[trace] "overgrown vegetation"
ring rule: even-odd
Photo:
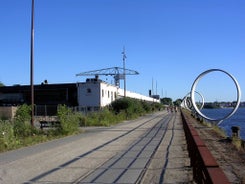
[[[79,112],[73,112],[71,109],[64,105],[59,105],[57,112],[58,121],[60,126],[49,128],[42,130],[38,127],[34,127],[30,125],[31,115],[31,107],[25,104],[18,107],[16,114],[13,120],[0,120],[0,152],[26,146],[69,135],[79,132],[79,126],[110,126],[115,124],[124,120],[133,119],[156,110],[159,110],[163,107],[158,103],[154,103],[150,104],[146,102],[128,98],[123,98],[113,102],[110,106],[103,109],[97,112],[92,112],[86,115]]]
[[[57,130],[60,134],[65,135],[69,135],[74,133],[78,131],[79,123],[79,115],[73,112],[72,111],[72,110],[68,108],[64,105],[59,105],[58,107],[58,111],[57,113],[60,124],[60,127],[57,128]]]
[[[231,140],[231,142],[236,148],[237,149],[239,150],[243,148],[244,150],[243,141],[241,138],[237,137],[228,137],[228,136],[224,129],[223,129],[217,125],[206,120],[205,120],[202,118],[197,117],[196,119],[203,125],[208,127],[211,128],[212,128],[212,130],[220,136],[229,140]],[[192,114],[192,115],[195,119],[195,115]],[[187,112],[189,111],[184,111]]]

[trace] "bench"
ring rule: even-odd
[[[60,127],[60,122],[58,121],[40,121],[40,127],[41,129],[46,128],[55,128]]]

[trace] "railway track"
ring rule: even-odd
[[[164,111],[142,117],[136,120],[126,122],[110,127],[87,128],[85,133],[53,141],[6,153],[1,154],[0,161],[1,165],[0,172],[0,180],[3,184],[16,183],[50,183],[48,184],[61,183],[85,184],[92,183],[150,183],[149,179],[153,178],[155,183],[165,183],[165,181],[175,181],[171,175],[169,178],[169,173],[177,173],[177,175],[185,175],[185,171],[179,169],[182,165],[176,168],[169,168],[172,164],[172,158],[174,155],[174,162],[178,161],[182,161],[189,156],[184,155],[182,147],[186,147],[181,123],[179,113],[168,113]],[[183,182],[182,178],[177,181]],[[180,178],[175,175],[174,178]]]
[[[150,124],[155,124],[139,137],[135,139],[135,141],[126,148],[105,162],[97,168],[92,172],[80,178],[75,182],[80,184],[85,183],[140,183],[141,180],[151,160],[158,148],[166,133],[168,127],[168,123],[176,116],[172,114],[168,114],[159,118],[159,116],[155,117],[154,118],[143,123],[137,127],[122,135],[125,136],[144,127]],[[159,119],[156,121],[154,120]]]

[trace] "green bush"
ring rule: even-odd
[[[109,125],[114,124],[116,123],[116,119],[114,114],[106,108],[103,109],[103,110],[98,113],[98,116],[99,124],[103,126],[111,126]]]
[[[10,121],[4,120],[0,120],[0,150],[2,150],[7,149],[13,146],[16,142],[14,134],[13,125]]]
[[[87,118],[83,113],[77,112],[75,113],[78,119],[79,125],[80,126],[86,126],[87,122]]]
[[[99,122],[99,117],[97,112],[95,113],[96,112],[92,112],[88,114],[86,118],[86,126],[99,126],[100,125]]]
[[[66,106],[64,105],[60,105],[59,104],[57,113],[60,123],[60,127],[58,127],[58,131],[59,130],[61,134],[67,135],[72,134],[78,131],[79,123],[79,118],[76,114],[72,112],[73,111]]]
[[[17,137],[26,137],[31,136],[35,134],[37,134],[38,130],[30,124],[31,118],[31,107],[25,104],[22,105],[17,108],[17,109],[13,122],[14,135]]]
[[[153,103],[151,104],[153,111],[157,111],[162,109],[163,107],[164,106],[160,103]]]
[[[126,117],[124,112],[121,112],[116,114],[112,111],[107,108],[105,108],[100,111],[96,112],[92,112],[87,115],[87,116],[82,118],[83,121],[82,126],[109,126],[121,121],[125,119],[125,117]]]
[[[33,129],[31,125],[29,124],[31,123],[24,122],[17,120],[15,120],[14,123],[14,128],[13,126],[14,131],[14,135],[17,137],[24,137],[31,136],[33,131]]]
[[[16,113],[14,119],[18,121],[23,122],[27,121],[30,122],[31,118],[31,106],[29,106],[25,104],[24,104],[20,106],[19,106],[16,111]]]
[[[60,127],[55,128],[51,128],[43,131],[31,126],[30,122],[31,118],[31,107],[25,104],[18,107],[16,114],[13,121],[8,121],[0,120],[0,151],[8,150],[19,147],[33,144],[68,135],[76,133],[78,130],[79,126],[109,126],[117,123],[122,121],[126,119],[132,119],[149,112],[160,109],[161,105],[156,103],[152,103],[152,104],[134,99],[128,98],[123,98],[113,102],[109,108],[105,108],[100,111],[91,113],[87,115],[85,115],[79,112],[74,112],[65,105],[59,105],[57,113],[60,123]]]
[[[145,101],[141,101],[142,106],[145,112],[148,113],[152,111],[151,105]]]
[[[111,106],[113,111],[117,114],[125,111],[126,119],[131,119],[136,118],[141,115],[145,114],[150,108],[146,103],[147,102],[142,102],[138,100],[130,98],[122,98],[117,100],[113,102],[112,102]]]
[[[129,108],[130,104],[130,102],[131,102],[129,98],[122,98],[117,100],[116,100],[111,103],[112,110],[116,113],[118,113],[122,111],[124,111]]]

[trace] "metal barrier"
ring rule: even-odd
[[[35,105],[35,116],[56,116],[57,114],[57,105]]]
[[[192,120],[186,116],[184,112],[181,109],[181,114],[185,133],[187,142],[187,146],[189,154],[191,161],[191,165],[193,169],[193,179],[199,184],[228,184],[230,183],[226,176],[207,147],[206,146],[204,142],[200,137],[198,133],[191,123],[190,123]]]

